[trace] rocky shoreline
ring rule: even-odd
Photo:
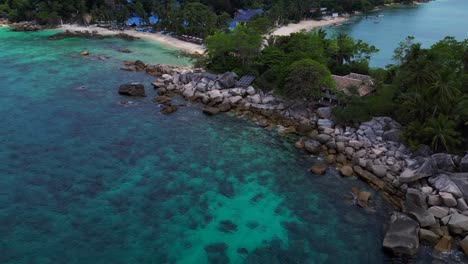
[[[312,166],[311,171],[317,174],[324,174],[328,165],[336,167],[344,177],[357,176],[381,192],[384,197],[396,207],[390,220],[389,227],[383,242],[383,248],[396,255],[413,255],[418,253],[420,241],[433,245],[435,253],[445,253],[460,248],[468,255],[468,154],[463,157],[442,153],[433,154],[429,147],[423,146],[413,153],[403,144],[400,135],[403,129],[400,124],[388,117],[376,117],[355,127],[338,124],[334,121],[331,107],[321,107],[313,103],[286,100],[275,96],[270,92],[258,91],[252,87],[237,87],[237,74],[230,72],[219,75],[210,74],[198,69],[160,65],[148,65],[140,61],[131,62],[127,61],[122,69],[129,71],[143,71],[158,77],[152,84],[159,96],[154,100],[163,105],[162,112],[171,113],[178,110],[171,103],[173,96],[178,94],[191,101],[196,101],[204,104],[203,113],[211,115],[229,111],[239,116],[245,116],[253,120],[263,127],[277,130],[283,134],[292,133],[299,134],[302,138],[294,145],[312,155],[323,156],[325,161]],[[366,207],[370,196],[367,192],[357,193],[359,206]],[[145,94],[139,85],[139,95]],[[138,87],[135,83],[129,87]]]

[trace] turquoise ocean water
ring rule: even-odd
[[[188,65],[187,59],[178,59],[173,51],[145,41],[128,42],[117,39],[94,40],[70,39],[51,41],[46,38],[51,32],[29,33],[14,33],[0,27],[0,116],[0,264],[27,264],[66,263],[75,264],[144,263],[395,263],[380,250],[384,232],[383,224],[388,218],[389,208],[375,192],[370,210],[359,209],[349,198],[352,186],[368,190],[366,185],[355,179],[343,179],[332,170],[323,176],[310,174],[307,169],[314,160],[292,148],[291,141],[258,127],[253,123],[227,115],[208,117],[202,114],[198,105],[187,105],[171,116],[162,115],[153,100],[155,94],[148,84],[153,78],[140,73],[118,71],[123,59],[138,58],[157,63]],[[141,81],[146,83],[148,98],[123,98],[117,94],[118,85],[131,81]],[[133,54],[123,54],[115,50],[124,47],[133,50]],[[91,57],[81,57],[79,51],[90,50]],[[133,100],[133,104],[123,106],[121,100]],[[424,256],[411,263],[424,263]],[[85,90],[75,88],[86,85]]]
[[[428,47],[447,36],[452,36],[461,41],[468,38],[468,0],[436,0],[430,2],[412,6],[398,6],[386,8],[375,12],[352,17],[347,25],[328,28],[332,33],[337,32],[345,32],[354,38],[361,39],[377,47],[381,51],[372,57],[371,62],[371,66],[378,67],[384,67],[388,64],[393,63],[391,59],[394,51],[397,47],[399,42],[403,41],[408,36],[414,36],[416,41],[422,43],[424,47]]]

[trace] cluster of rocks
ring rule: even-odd
[[[334,123],[331,107],[318,107],[312,104],[289,101],[276,97],[271,93],[258,91],[252,87],[237,87],[236,74],[231,72],[217,75],[186,69],[171,67],[140,65],[136,62],[130,66],[147,71],[153,67],[166,68],[162,76],[152,83],[159,95],[178,94],[189,100],[201,102],[205,105],[203,112],[210,115],[230,111],[239,115],[248,116],[263,126],[277,129],[282,133],[297,133],[304,136],[294,145],[313,155],[324,155],[325,162],[315,164],[310,171],[322,175],[327,169],[327,163],[338,168],[343,176],[356,176],[366,181],[373,187],[378,190],[402,212],[394,212],[382,246],[396,254],[414,254],[418,251],[420,239],[434,244],[437,251],[444,252],[451,250],[457,243],[468,254],[468,182],[468,154],[463,157],[442,153],[432,154],[429,147],[423,146],[412,154],[401,141],[400,136],[402,128],[400,124],[388,117],[377,117],[353,127]],[[371,194],[366,192],[356,192],[359,206],[366,207]]]
[[[83,31],[73,31],[65,30],[64,32],[60,32],[56,34],[52,35],[47,38],[50,40],[58,40],[68,38],[78,37],[82,38],[93,39],[102,39],[105,37],[101,35],[96,31],[91,31],[91,32],[87,30]]]
[[[9,23],[10,28],[11,26],[11,31],[24,32],[32,32],[41,30],[46,28],[45,26],[39,25],[34,22],[20,22],[16,23]]]
[[[167,75],[171,75],[176,74],[180,72],[187,71],[190,69],[186,67],[175,66],[160,64],[155,65],[147,64],[139,60],[135,60],[137,61],[124,61],[124,67],[121,68],[121,70],[130,71],[142,71],[154,76],[158,76],[158,77],[163,75],[164,81],[169,80]]]
[[[80,31],[79,30],[75,31],[65,30],[64,32],[60,32],[51,36],[48,37],[49,40],[59,40],[67,38],[72,38],[76,37],[90,39],[103,39],[111,36],[106,36],[102,35],[96,30],[90,31],[86,30]],[[138,37],[132,36],[125,33],[119,33],[112,37],[117,37],[126,40],[131,41],[139,39]],[[124,49],[125,51],[122,52],[128,51]]]

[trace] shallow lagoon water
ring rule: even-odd
[[[366,42],[376,46],[381,51],[373,55],[369,65],[375,67],[384,67],[389,64],[393,63],[392,58],[394,51],[398,46],[398,44],[408,36],[414,36],[416,42],[422,43],[423,47],[429,47],[446,36],[452,36],[460,41],[468,38],[468,19],[466,15],[468,8],[468,1],[464,0],[437,0],[413,6],[401,5],[392,7],[384,8],[378,11],[352,17],[348,24],[337,27],[329,27],[330,33],[343,32],[348,33],[351,37],[364,40]]]
[[[292,148],[291,141],[258,127],[251,122],[227,115],[208,117],[202,114],[198,106],[189,104],[170,116],[161,115],[158,106],[151,101],[155,95],[148,83],[154,78],[139,73],[119,71],[123,59],[138,58],[157,63],[187,65],[189,61],[175,57],[173,51],[144,41],[128,42],[118,39],[94,40],[72,39],[50,41],[45,38],[54,32],[28,33],[13,33],[0,27],[0,85],[2,92],[0,99],[0,113],[2,117],[0,138],[0,263],[16,264],[29,263],[268,263],[381,263],[398,261],[385,255],[381,248],[384,231],[383,224],[388,218],[389,208],[376,192],[373,196],[372,207],[366,210],[358,208],[349,197],[352,186],[368,190],[366,185],[356,179],[343,179],[333,169],[323,176],[310,174],[307,169],[314,160]],[[116,93],[118,85],[131,81],[142,81],[147,85],[148,98],[123,98]],[[120,47],[130,48],[134,54],[124,54],[114,51]],[[90,58],[77,55],[84,49],[90,50]],[[427,254],[412,263],[425,263]],[[121,105],[121,100],[131,100],[133,104]],[[110,56],[103,61],[97,56]]]

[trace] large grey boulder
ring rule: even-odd
[[[439,170],[451,172],[455,172],[456,168],[451,155],[450,154],[442,153],[438,153],[431,156],[437,166]]]
[[[457,198],[463,197],[463,194],[456,184],[450,180],[448,176],[444,174],[440,174],[440,175],[430,177],[428,180],[432,187],[433,187],[440,192],[446,192],[451,193]]]
[[[459,168],[461,172],[468,172],[468,154],[466,154],[462,159],[460,162]]]
[[[211,100],[216,101],[222,101],[222,97],[223,97],[220,91],[221,90],[214,89],[216,90],[213,90],[207,93]]]
[[[430,159],[426,159],[422,164],[422,165],[417,168],[408,168],[403,171],[400,176],[399,181],[402,183],[407,183],[415,181],[420,179],[423,178],[429,177],[433,175],[435,171],[432,160]]]
[[[322,144],[324,144],[331,140],[333,138],[329,135],[325,134],[320,134],[315,137],[317,141],[318,141]]]
[[[451,217],[448,223],[448,226],[451,232],[455,234],[462,234],[466,232],[468,232],[468,216],[467,216],[460,214],[453,214],[455,215],[451,215]]]
[[[406,195],[406,199],[403,205],[403,211],[414,218],[419,222],[422,227],[430,226],[436,224],[436,219],[435,221],[434,215],[427,210],[427,205],[425,201],[425,197],[422,193],[415,189],[409,188]]]
[[[227,72],[218,77],[217,81],[221,86],[221,87],[226,89],[229,88],[233,88],[236,84],[237,74],[233,72]]]
[[[325,119],[330,119],[332,114],[332,110],[331,107],[321,107],[317,109],[317,114],[320,118]]]
[[[139,96],[143,97],[146,96],[145,91],[144,84],[140,83],[128,83],[120,86],[119,89],[118,93],[122,95],[131,96]]]
[[[396,212],[392,215],[389,228],[385,235],[383,243],[383,248],[391,252],[396,255],[414,255],[418,252],[419,246],[419,232],[420,228],[417,222],[405,214]]]
[[[435,244],[439,240],[439,236],[433,232],[429,230],[425,229],[420,229],[420,233],[419,235],[420,239],[431,243],[431,244]]]
[[[447,207],[437,206],[433,206],[429,208],[428,211],[434,215],[436,217],[440,219],[444,218],[445,217],[449,214],[449,209]]]
[[[321,145],[320,142],[317,141],[312,139],[308,139],[308,140],[304,142],[304,147],[306,151],[312,154],[317,154],[319,153],[321,149]]]
[[[240,96],[234,96],[229,98],[229,102],[234,105],[238,103],[242,100],[242,97]]]
[[[451,173],[449,177],[450,177],[451,181],[455,183],[463,194],[463,198],[467,200],[468,200],[468,173]]]
[[[249,95],[247,98],[248,101],[254,104],[260,104],[261,102],[261,98],[259,94],[254,94],[256,95]]]
[[[255,87],[249,86],[246,91],[247,94],[250,95],[254,95],[256,92],[254,88]]]
[[[401,142],[401,131],[396,129],[390,129],[392,130],[385,131],[382,136],[382,138],[386,141]]]
[[[441,196],[442,201],[445,205],[449,207],[453,207],[457,206],[457,201],[454,196],[450,193],[444,192],[439,192],[440,198]]]
[[[372,168],[372,172],[377,176],[381,178],[385,177],[387,173],[387,168],[383,165],[372,165],[371,168]]]

